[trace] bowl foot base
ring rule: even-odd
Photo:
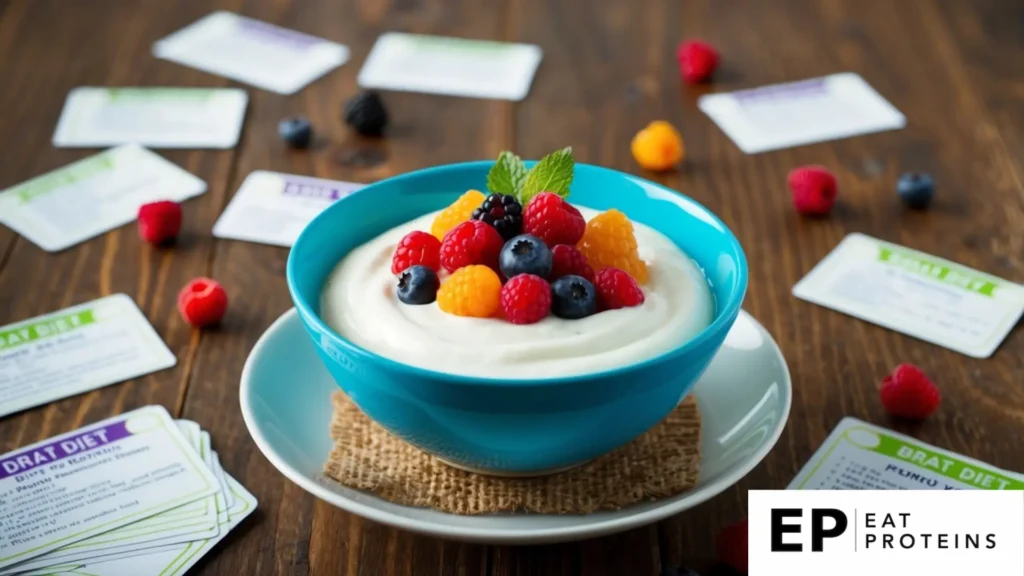
[[[566,466],[557,468],[546,469],[535,471],[528,471],[522,472],[482,469],[455,463],[443,458],[436,457],[442,462],[451,467],[475,474],[487,476],[510,478],[524,478],[539,477],[557,474],[577,467],[587,463],[589,460]]]

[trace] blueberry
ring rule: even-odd
[[[399,276],[397,295],[403,303],[411,305],[422,305],[434,302],[440,285],[439,279],[434,271],[426,266],[418,265],[413,265],[402,272]]]
[[[520,274],[532,274],[546,279],[550,272],[553,264],[553,257],[551,251],[542,240],[532,235],[522,234],[512,238],[505,243],[500,253],[499,262],[499,268],[506,278],[512,278]]]
[[[312,128],[310,122],[304,118],[288,118],[281,121],[278,129],[280,138],[294,148],[304,148],[308,147],[312,139]]]
[[[904,173],[899,179],[897,185],[897,190],[900,197],[907,206],[914,209],[925,209],[930,203],[934,193],[934,184],[932,178],[928,174],[920,173]]]
[[[596,290],[592,283],[581,276],[573,275],[566,275],[556,280],[552,285],[552,313],[556,316],[566,319],[580,319],[596,313],[597,303]]]
[[[345,104],[344,115],[345,122],[361,135],[370,136],[381,136],[384,132],[389,120],[387,111],[379,94],[372,91],[358,93]]]

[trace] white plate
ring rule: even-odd
[[[719,353],[694,389],[703,419],[702,463],[699,482],[692,490],[660,501],[640,503],[620,510],[581,515],[502,514],[475,516],[461,516],[425,509],[397,505],[361,491],[349,489],[323,477],[321,472],[332,445],[328,432],[332,409],[329,395],[339,389],[317,356],[293,309],[276,321],[258,341],[244,366],[239,397],[245,422],[258,447],[278,470],[308,492],[347,511],[387,525],[442,538],[496,544],[535,544],[597,537],[645,525],[684,511],[722,492],[752,470],[777,442],[788,417],[792,395],[790,375],[783,356],[767,331],[745,312],[741,312]]]

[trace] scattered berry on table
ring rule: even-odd
[[[922,173],[904,173],[899,179],[897,185],[897,191],[902,201],[909,207],[915,209],[923,209],[928,207],[934,195],[934,184],[930,175]]]
[[[550,247],[559,244],[576,244],[582,238],[586,225],[586,221],[578,210],[556,193],[544,192],[535,196],[524,209],[523,232],[538,237]]]
[[[399,300],[406,304],[413,305],[422,305],[431,303],[435,301],[440,284],[436,271],[424,265],[413,265],[404,269],[399,276],[397,288],[397,293]]]
[[[522,205],[512,195],[492,194],[472,213],[472,218],[483,221],[493,226],[506,241],[521,233],[523,221]]]
[[[689,84],[699,84],[709,80],[717,68],[720,60],[719,53],[709,44],[700,40],[691,40],[680,43],[676,54],[681,76]]]
[[[500,293],[502,289],[502,283],[496,272],[487,266],[479,265],[471,265],[459,269],[443,282],[437,294],[437,302],[442,311],[459,316],[486,318],[494,317],[500,311]]]
[[[724,563],[743,574],[748,574],[748,520],[744,519],[725,528],[719,534],[716,540],[716,549],[719,559]]]
[[[381,136],[388,123],[388,113],[379,94],[372,91],[357,93],[345,104],[345,122],[361,135],[372,136]]]
[[[631,221],[620,211],[612,209],[594,217],[587,223],[585,232],[577,247],[585,257],[590,266],[596,271],[609,267],[619,268],[627,273],[640,284],[646,284],[648,277],[647,265],[639,256],[637,243]]]
[[[470,219],[474,211],[483,203],[486,198],[482,193],[476,190],[469,190],[463,194],[454,202],[437,215],[432,223],[431,232],[438,240],[443,240],[446,233],[458,225]]]
[[[312,140],[313,131],[310,122],[304,118],[287,118],[280,122],[278,128],[279,135],[281,139],[294,148],[304,148],[308,147]]]
[[[551,309],[552,291],[548,282],[541,277],[533,274],[524,273],[511,277],[501,290],[500,295],[500,305],[505,318],[513,324],[532,324],[540,321],[548,315]]]
[[[552,296],[551,311],[555,316],[566,319],[580,319],[594,314],[597,310],[597,294],[594,284],[587,279],[576,275],[567,275],[559,278],[552,283],[551,288]]]
[[[441,243],[440,254],[440,261],[443,267],[451,273],[463,267],[478,264],[497,270],[499,257],[504,241],[495,229],[482,221],[474,220],[467,220],[448,232]]]
[[[507,241],[502,248],[499,258],[499,269],[507,279],[522,274],[532,274],[546,279],[551,272],[553,260],[552,253],[545,243],[537,237],[527,234],[522,234]]]
[[[819,216],[828,214],[834,206],[838,192],[836,177],[823,166],[804,166],[793,169],[788,175],[787,181],[792,194],[793,203],[798,213],[806,215]]]
[[[939,407],[941,403],[941,393],[935,384],[917,367],[911,364],[904,363],[897,366],[892,373],[884,378],[879,392],[881,401],[887,412],[894,416],[912,419],[924,419],[934,413]]]
[[[171,201],[158,201],[142,205],[138,212],[138,229],[140,238],[144,241],[153,244],[161,244],[176,238],[180,231],[182,223],[182,209],[180,205]]]
[[[638,164],[645,169],[655,171],[665,171],[671,169],[684,159],[685,149],[682,137],[672,125],[665,121],[654,121],[635,135],[631,142],[631,152]]]
[[[576,275],[584,278],[591,282],[594,280],[594,270],[588,263],[587,259],[577,247],[570,245],[560,244],[552,247],[552,258],[553,262],[551,271],[547,278],[553,281],[563,276],[570,275]]]
[[[228,303],[228,299],[225,289],[217,282],[209,278],[201,277],[192,280],[179,292],[177,302],[179,311],[186,322],[195,327],[200,328],[216,324],[222,319],[226,311]]]
[[[612,267],[608,267],[596,272],[595,284],[600,310],[611,310],[642,305],[645,300],[643,291],[634,279],[626,272],[620,269]]]
[[[420,231],[412,231],[402,238],[398,244],[392,258],[391,273],[398,274],[409,267],[415,265],[421,265],[436,271],[440,270],[440,254],[441,242],[431,234]]]

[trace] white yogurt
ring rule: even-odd
[[[646,300],[641,306],[608,311],[578,320],[567,320],[552,316],[532,325],[514,325],[504,320],[461,317],[445,313],[435,304],[414,306],[400,302],[395,293],[397,281],[390,269],[392,255],[399,240],[411,230],[429,230],[436,212],[391,229],[349,253],[330,274],[322,292],[321,317],[336,332],[361,347],[404,364],[452,374],[485,377],[524,379],[578,375],[625,366],[660,355],[689,341],[712,322],[715,308],[707,281],[692,260],[664,235],[646,226],[633,223],[641,257],[648,263],[649,281],[643,288]],[[580,206],[581,211],[588,220],[598,212]]]

